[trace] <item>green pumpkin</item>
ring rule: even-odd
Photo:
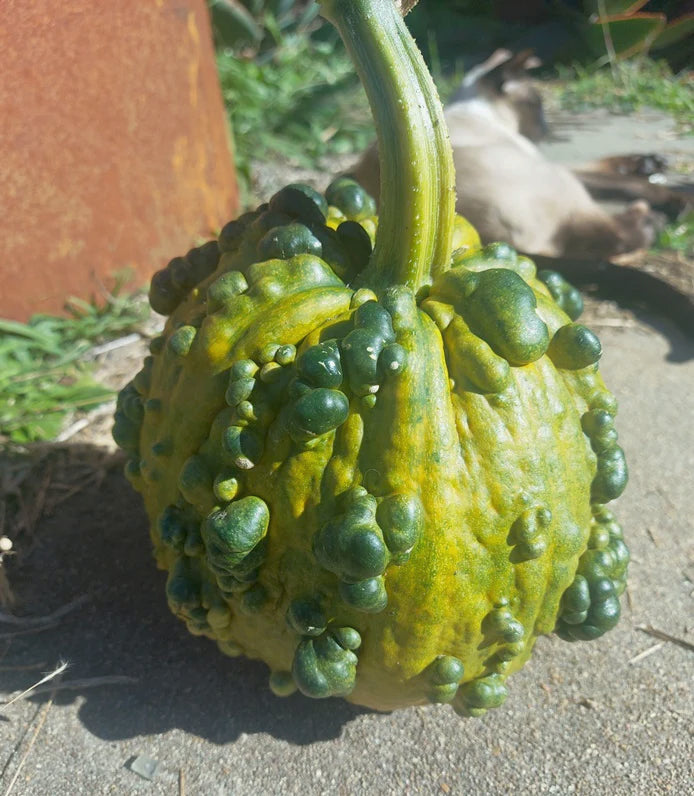
[[[396,128],[398,143],[385,154],[381,220],[373,217],[374,201],[353,181],[340,177],[322,195],[304,185],[287,186],[258,210],[226,225],[218,239],[177,258],[153,277],[150,298],[154,310],[171,316],[141,370],[119,396],[113,436],[129,455],[125,473],[145,500],[157,564],[168,572],[166,599],[191,632],[213,638],[224,653],[262,659],[271,669],[270,686],[278,695],[339,696],[381,710],[429,702],[449,702],[460,715],[479,715],[505,701],[506,678],[526,662],[538,635],[554,632],[566,640],[595,639],[617,623],[628,558],[619,526],[606,506],[626,484],[626,467],[614,427],[616,404],[599,375],[600,344],[592,332],[576,321],[581,299],[556,273],[537,274],[533,263],[501,243],[482,248],[469,224],[453,215],[447,139],[430,135],[439,106],[418,117],[422,104],[398,101],[432,89],[392,0],[325,0],[325,10],[342,31],[369,91],[389,100],[374,104],[381,140]],[[392,63],[396,38],[415,77],[404,83]]]

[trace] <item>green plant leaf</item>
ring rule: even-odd
[[[658,50],[680,42],[688,36],[694,35],[694,12],[683,16],[669,23],[653,42],[651,50]]]
[[[585,9],[588,14],[602,16],[603,9],[606,17],[624,16],[628,16],[638,11],[646,5],[649,0],[601,0],[586,0],[585,4]]]
[[[658,35],[665,28],[666,18],[664,14],[648,14],[644,13],[628,16],[614,17],[605,23],[610,35],[615,52],[620,58],[626,58],[647,50]],[[597,52],[604,54],[606,50],[603,25],[597,22],[590,26],[587,33],[590,45]]]
[[[263,30],[246,7],[236,0],[209,0],[209,9],[215,41],[221,47],[237,48],[246,45],[257,45],[262,38]]]

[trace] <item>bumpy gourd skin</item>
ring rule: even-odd
[[[369,260],[377,223],[372,200],[352,181],[342,178],[331,185],[325,198],[306,186],[288,186],[257,211],[225,226],[219,239],[176,259],[152,279],[151,306],[171,317],[139,374],[120,394],[113,437],[129,453],[126,474],[145,499],[157,563],[168,572],[167,597],[172,610],[193,632],[214,639],[225,654],[262,658],[271,669],[270,685],[277,694],[337,695],[380,710],[430,702],[449,702],[461,715],[478,715],[504,702],[506,678],[529,658],[536,636],[554,631],[567,640],[596,638],[617,623],[628,558],[620,528],[605,504],[620,495],[626,483],[626,467],[614,427],[616,404],[597,371],[600,345],[594,334],[576,321],[581,297],[556,274],[536,276],[534,264],[501,243],[481,248],[475,232],[462,218],[456,221],[454,261],[418,297],[401,285],[374,294],[358,276]]]

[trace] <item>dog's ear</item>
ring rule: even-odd
[[[534,53],[533,49],[525,49],[514,54],[503,66],[503,74],[506,80],[523,80],[528,78],[528,72],[541,66],[542,62]]]
[[[504,79],[503,67],[512,59],[513,55],[509,50],[501,48],[496,50],[483,62],[470,69],[464,78],[461,88],[463,91],[471,89],[479,84],[483,84],[489,86],[500,92]]]

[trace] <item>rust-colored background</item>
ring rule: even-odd
[[[133,269],[132,286],[145,284],[152,272],[233,217],[237,209],[237,194],[228,134],[204,0],[30,0],[0,0],[0,316],[24,320],[34,312],[58,312],[69,295],[91,298],[113,284],[113,275],[125,269]]]

